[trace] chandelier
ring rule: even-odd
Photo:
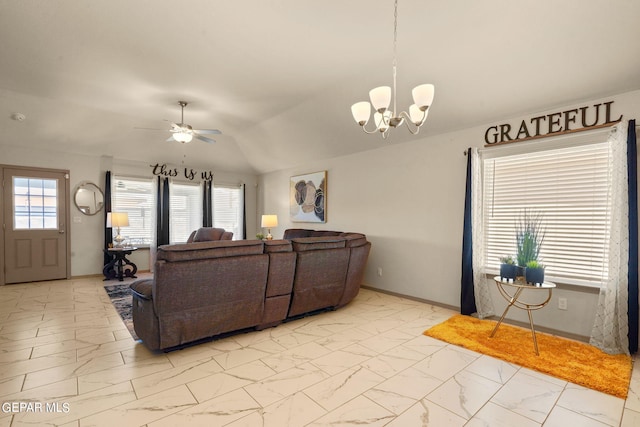
[[[424,84],[417,86],[412,90],[413,103],[409,108],[409,113],[404,111],[398,112],[396,102],[397,58],[397,7],[399,1],[395,0],[394,5],[393,63],[393,89],[388,86],[376,87],[369,92],[371,102],[365,101],[354,103],[351,108],[354,119],[362,128],[364,132],[370,134],[380,132],[383,138],[386,139],[389,129],[398,127],[405,123],[411,134],[417,134],[421,126],[425,123],[434,95],[434,84]],[[365,127],[370,118],[372,104],[375,111],[373,117],[376,128],[370,131]],[[393,97],[393,110],[389,109],[392,97]]]

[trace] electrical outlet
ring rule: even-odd
[[[382,267],[378,267],[377,271],[377,275],[380,277],[382,277],[383,273]]]
[[[558,309],[563,310],[567,310],[567,299],[565,298],[558,298]]]

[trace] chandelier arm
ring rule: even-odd
[[[403,117],[407,128],[412,135],[415,135],[419,133],[420,128],[424,123],[426,119],[426,112],[427,111],[423,112],[423,117],[419,124],[416,124],[412,122],[410,116],[404,111],[403,111],[398,115],[402,117]],[[414,128],[416,129],[412,129],[412,125]]]
[[[370,131],[365,128],[365,125],[361,125],[362,130],[366,133],[369,134],[373,134],[378,133],[380,128],[378,127],[377,127]]]

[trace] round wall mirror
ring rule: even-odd
[[[94,215],[101,211],[104,206],[104,194],[98,186],[90,182],[83,182],[76,188],[74,196],[74,202],[77,208],[85,215]]]

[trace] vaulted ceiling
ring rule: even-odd
[[[393,1],[220,0],[0,0],[0,147],[13,145],[144,161],[179,164],[185,157],[192,166],[247,173],[262,173],[292,167],[313,159],[339,156],[415,139],[404,129],[395,131],[388,140],[362,133],[351,117],[350,104],[367,99],[370,88],[391,84],[393,49]],[[483,0],[398,0],[398,107],[409,107],[411,87],[424,82],[437,86],[434,103],[422,135],[435,135],[586,100],[640,89],[640,2],[633,0]],[[212,145],[196,140],[188,144],[166,142],[170,122],[180,122],[179,100],[188,101],[184,121],[196,128],[217,128],[223,132]],[[27,115],[24,121],[10,120],[15,111]]]

